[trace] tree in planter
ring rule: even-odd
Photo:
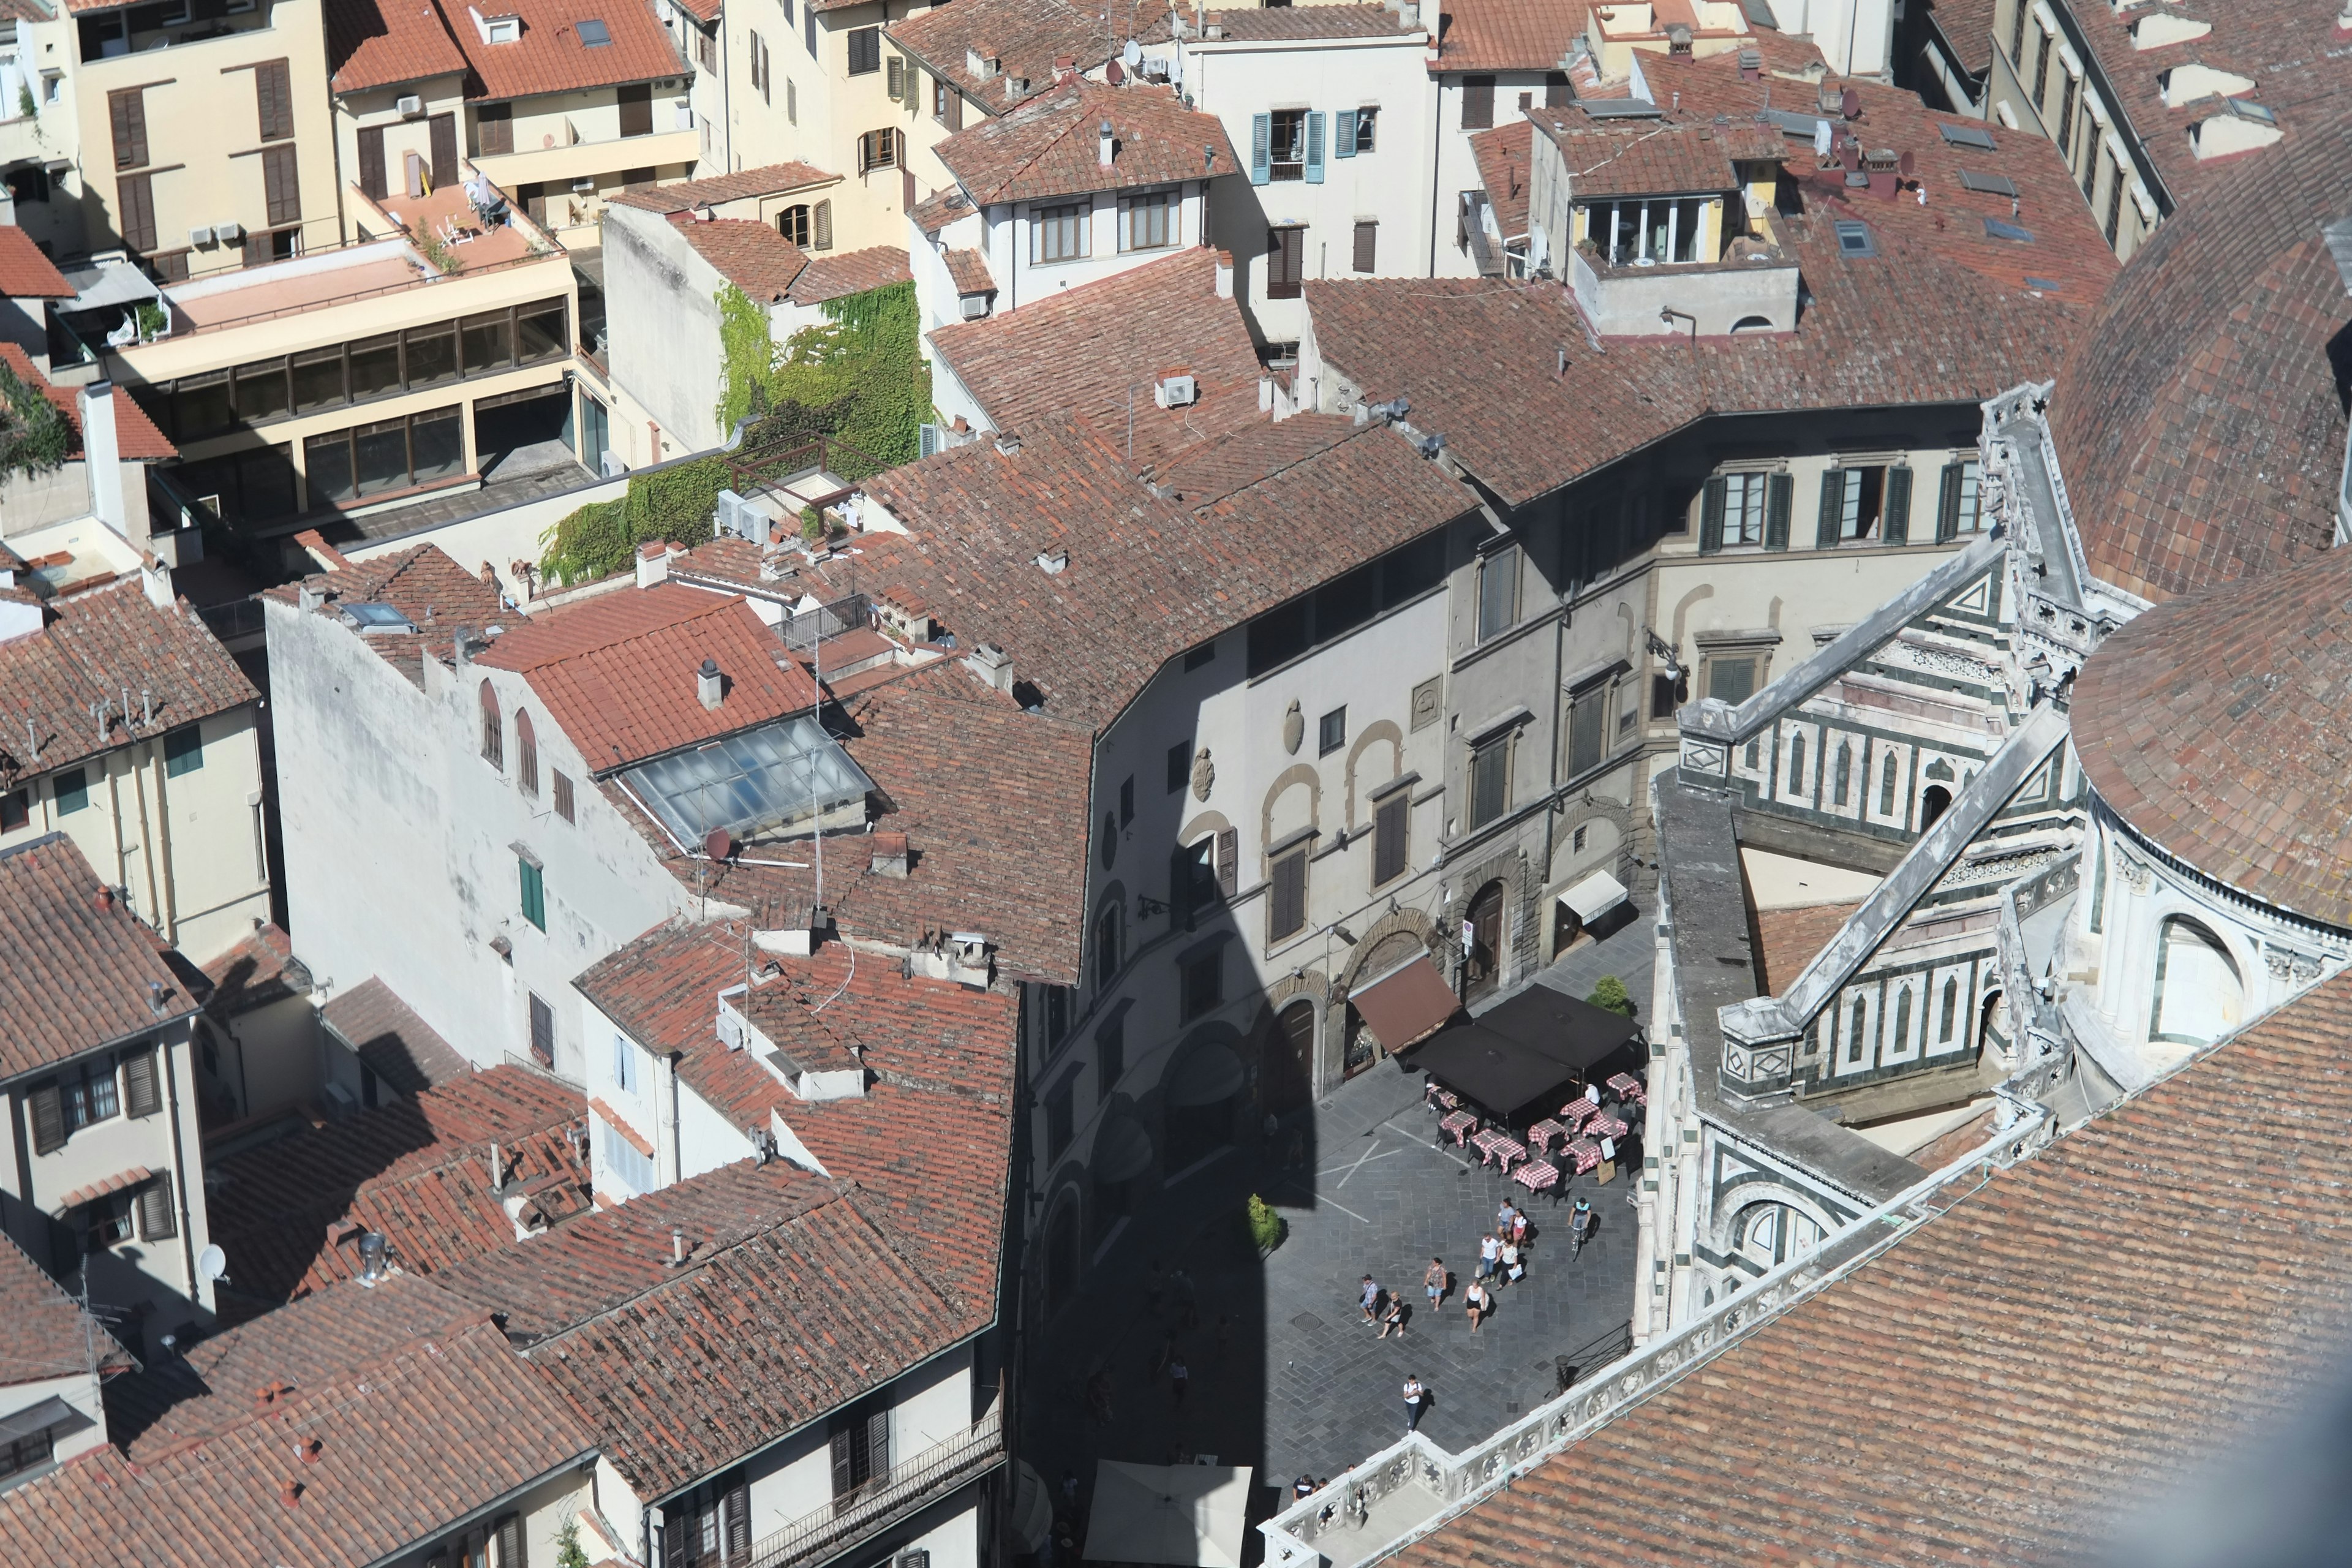
[[[1591,1005],[1629,1018],[1634,1016],[1635,1006],[1622,981],[1612,973],[1601,977],[1586,999]]]
[[[1268,1251],[1279,1244],[1285,1235],[1286,1226],[1279,1215],[1258,1195],[1253,1194],[1247,1199],[1246,1215],[1252,1239],[1260,1251]]]
[[[54,470],[64,463],[74,441],[71,426],[55,403],[0,361],[0,401],[5,404],[5,427],[0,427],[0,471],[33,476]]]

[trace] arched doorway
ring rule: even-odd
[[[1077,1207],[1074,1201],[1066,1201],[1058,1207],[1048,1228],[1045,1275],[1045,1309],[1048,1318],[1059,1312],[1073,1299],[1077,1286],[1079,1249]]]
[[[1264,1110],[1270,1114],[1281,1117],[1307,1104],[1313,1093],[1318,1012],[1310,1000],[1301,996],[1285,1006],[1276,1017],[1263,1053],[1260,1083]]]
[[[2175,1043],[2208,1044],[2235,1031],[2243,1017],[2243,993],[2238,968],[2220,938],[2199,921],[2183,916],[2168,917],[2161,927],[2156,963],[2150,1038]]]
[[[1167,1163],[1171,1173],[1180,1172],[1230,1142],[1236,1107],[1246,1079],[1242,1062],[1231,1046],[1214,1041],[1202,1045],[1178,1063],[1171,1074],[1166,1097]]]
[[[1465,954],[1465,999],[1474,999],[1492,993],[1498,986],[1502,966],[1503,884],[1499,879],[1487,882],[1472,897],[1465,917],[1468,951]]]
[[[1952,803],[1951,793],[1941,784],[1931,785],[1923,792],[1920,808],[1920,830],[1923,834],[1933,826],[1949,807]]]

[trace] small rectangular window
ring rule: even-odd
[[[519,858],[520,897],[520,912],[530,924],[543,931],[547,929],[543,873],[541,868],[529,860]]]
[[[1480,642],[1498,635],[1516,624],[1518,604],[1520,552],[1515,544],[1488,556],[1479,563],[1476,637]]]
[[[1087,203],[1033,209],[1031,226],[1033,263],[1043,264],[1082,258],[1087,256],[1090,207]]]
[[[28,826],[30,818],[30,801],[28,792],[18,790],[0,795],[0,833],[7,833]]]
[[[1266,295],[1270,299],[1297,299],[1302,296],[1303,289],[1306,227],[1291,225],[1268,228]]]
[[[634,1095],[641,1091],[641,1085],[636,1069],[636,1047],[626,1036],[616,1033],[613,1040],[613,1080],[617,1090]]]
[[[1045,988],[1044,1004],[1044,1027],[1046,1048],[1050,1051],[1057,1048],[1066,1036],[1070,1022],[1071,987],[1049,986]]]
[[[1129,252],[1165,247],[1175,239],[1175,197],[1172,193],[1161,192],[1137,195],[1121,203],[1121,248]]]
[[[1474,750],[1470,764],[1470,828],[1481,827],[1501,817],[1509,807],[1509,766],[1513,738],[1508,733]]]
[[[880,30],[877,26],[852,28],[847,32],[848,74],[854,76],[871,73],[880,68]]]
[[[573,785],[571,776],[559,770],[551,770],[554,810],[559,817],[567,822],[576,822]]]
[[[528,995],[530,1047],[532,1056],[542,1068],[553,1067],[554,1014],[551,1005],[533,992]]]
[[[1601,684],[1575,696],[1569,708],[1568,772],[1571,779],[1599,765],[1606,754],[1606,716],[1609,688]]]
[[[99,1253],[134,1237],[132,1216],[135,1194],[131,1190],[111,1194],[83,1205],[76,1212],[85,1253]]]
[[[887,59],[887,97],[894,101],[906,101],[907,62],[903,57],[894,55]]]
[[[1074,1131],[1074,1113],[1073,1094],[1076,1073],[1066,1072],[1056,1086],[1045,1096],[1046,1125],[1045,1153],[1048,1163],[1057,1161],[1069,1146]]]
[[[145,1118],[162,1110],[163,1100],[157,1047],[149,1047],[125,1054],[122,1064],[122,1090],[128,1115],[134,1119]]]
[[[1754,655],[1716,656],[1707,661],[1706,696],[1736,706],[1753,694],[1758,685],[1758,660]]]
[[[1307,922],[1307,845],[1303,844],[1276,859],[1271,867],[1268,935],[1270,942],[1278,942],[1302,930]]]
[[[1370,153],[1375,150],[1377,116],[1380,110],[1375,107],[1361,107],[1355,111],[1354,127],[1354,153],[1360,155]]]
[[[1189,740],[1173,744],[1169,750],[1166,758],[1166,789],[1169,794],[1182,792],[1189,783],[1193,752],[1192,743]]]
[[[1380,801],[1375,807],[1373,824],[1374,830],[1372,886],[1376,889],[1393,880],[1407,869],[1410,787],[1399,787]]]
[[[1118,815],[1120,826],[1124,826],[1132,823],[1136,815],[1135,799],[1135,779],[1130,773],[1121,782],[1118,794]]]
[[[1269,163],[1272,180],[1295,182],[1304,180],[1307,155],[1307,133],[1308,110],[1273,110],[1270,118]]]
[[[624,85],[615,90],[619,134],[624,138],[649,135],[654,131],[650,83]]]
[[[1650,718],[1662,721],[1673,718],[1679,704],[1681,684],[1675,676],[1662,673],[1651,677]]]
[[[1172,852],[1171,863],[1171,921],[1189,924],[1197,911],[1216,903],[1220,892],[1213,838],[1203,838],[1191,845],[1180,847]]]
[[[1322,715],[1318,721],[1318,756],[1327,756],[1339,750],[1345,744],[1347,732],[1347,710],[1343,705]]]
[[[71,814],[86,808],[89,805],[87,777],[83,770],[77,768],[57,774],[53,784],[56,810],[60,815]]]
[[[1180,969],[1181,1022],[1190,1023],[1213,1010],[1223,1003],[1221,948],[1213,948],[1209,952],[1182,962]]]
[[[166,777],[177,777],[202,769],[204,763],[201,727],[194,723],[166,733],[163,749]]]
[[[1377,246],[1379,224],[1374,220],[1359,220],[1354,224],[1353,239],[1352,269],[1359,273],[1369,274],[1377,271]]]
[[[1496,79],[1491,75],[1472,75],[1463,78],[1461,127],[1465,130],[1484,130],[1494,125],[1494,105]]]
[[[1113,1091],[1124,1069],[1123,1013],[1114,1017],[1097,1030],[1097,1100],[1107,1100]]]

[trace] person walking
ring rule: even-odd
[[[1173,1402],[1176,1408],[1181,1410],[1189,1388],[1189,1369],[1180,1356],[1171,1362],[1169,1371]]]
[[[1516,1283],[1522,1277],[1521,1250],[1517,1241],[1506,1240],[1501,1247],[1497,1284]]]
[[[1496,1270],[1499,1258],[1501,1244],[1496,1234],[1489,1233],[1480,1239],[1480,1260],[1477,1272],[1477,1279],[1483,1280],[1492,1277]]]
[[[1409,1374],[1402,1385],[1402,1395],[1406,1407],[1407,1428],[1409,1433],[1416,1431],[1427,1401],[1426,1390],[1416,1374]]]
[[[1469,1319],[1473,1334],[1479,1331],[1484,1320],[1494,1310],[1492,1298],[1483,1282],[1475,1280],[1465,1294],[1465,1312]]]
[[[1590,1237],[1590,1232],[1594,1215],[1589,1198],[1580,1194],[1574,1201],[1570,1220],[1572,1258],[1580,1254],[1582,1247]]]
[[[1433,1312],[1441,1307],[1449,1281],[1449,1275],[1441,1258],[1433,1257],[1429,1267],[1424,1272],[1424,1284],[1431,1309]]]
[[[1366,1274],[1360,1281],[1360,1303],[1362,1313],[1362,1321],[1368,1325],[1377,1321],[1377,1309],[1382,1292],[1370,1275]]]

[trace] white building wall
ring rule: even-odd
[[[1205,193],[1215,181],[1183,181],[1181,184],[1139,186],[1129,192],[1105,192],[1062,201],[995,205],[985,208],[986,252],[998,291],[995,307],[998,311],[1015,310],[1037,300],[1160,259],[1179,248],[1202,242]],[[1032,214],[1034,210],[1081,204],[1089,206],[1087,254],[1082,258],[1047,263],[1033,263]],[[1171,189],[1180,195],[1167,246],[1143,250],[1121,249],[1120,196]]]

